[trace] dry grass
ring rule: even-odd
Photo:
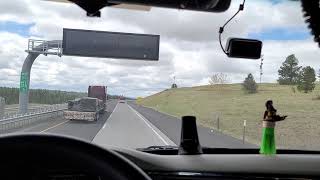
[[[207,127],[216,128],[216,119],[218,115],[220,119],[220,129],[225,133],[238,138],[242,137],[243,120],[247,120],[247,140],[258,145],[260,140],[262,115],[265,109],[264,104],[266,100],[272,99],[276,108],[280,114],[288,115],[288,119],[277,124],[276,132],[277,138],[277,144],[281,147],[285,148],[304,149],[315,149],[320,150],[320,100],[316,100],[320,93],[320,88],[319,84],[313,92],[307,94],[298,92],[294,92],[291,86],[282,86],[275,84],[264,84],[260,85],[257,94],[245,94],[242,90],[240,84],[233,84],[229,85],[203,86],[188,88],[183,88],[168,90],[148,97],[143,99],[139,100],[142,105],[152,107],[160,111],[168,113],[179,117],[183,115],[196,115],[200,124]]]

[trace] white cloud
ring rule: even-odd
[[[105,84],[109,86],[109,92],[134,96],[145,96],[169,87],[173,81],[173,75],[177,78],[178,86],[188,86],[206,84],[210,75],[215,72],[227,73],[231,82],[241,82],[248,73],[253,73],[258,81],[260,61],[227,58],[223,53],[217,40],[217,30],[237,9],[240,1],[233,1],[231,9],[224,13],[207,13],[154,8],[149,12],[133,11],[111,8],[105,8],[102,12],[102,18],[91,18],[85,17],[85,12],[75,5],[70,4],[28,0],[12,0],[8,2],[0,2],[0,21],[10,21],[33,24],[29,34],[34,38],[53,40],[62,38],[62,28],[75,28],[125,32],[161,34],[160,58],[159,62],[148,62],[142,61],[62,56],[61,58],[54,56],[39,56],[33,67],[31,77],[31,88],[45,88],[69,90],[86,91],[88,84]],[[305,28],[299,3],[293,2],[284,2],[275,4],[265,1],[247,1],[244,12],[240,13],[227,27],[223,37],[234,36],[244,37],[250,32],[257,32],[271,28]],[[288,54],[295,53],[302,65],[310,65],[316,69],[320,67],[317,60],[320,54],[316,45],[311,39],[300,41],[264,41],[263,52],[265,57],[263,81],[274,82],[277,78],[277,70]],[[0,32],[0,86],[18,86],[20,70],[26,53],[27,38],[8,32]]]

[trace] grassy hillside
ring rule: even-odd
[[[280,114],[288,115],[288,120],[278,123],[276,128],[277,144],[284,148],[311,149],[316,149],[320,150],[320,100],[315,99],[320,95],[320,84],[316,88],[312,93],[305,94],[305,93],[296,92],[289,86],[274,84],[263,84],[259,85],[258,94],[247,94],[243,92],[240,84],[233,84],[229,85],[201,86],[197,87],[172,89],[138,100],[142,105],[154,108],[160,111],[179,117],[183,115],[196,115],[198,118],[198,123],[204,126],[212,128],[216,128],[218,115],[220,119],[220,130],[235,137],[242,138],[243,120],[247,120],[247,140],[252,143],[259,144],[261,135],[261,124],[263,113],[265,109],[264,103],[268,100],[272,99],[276,108]]]

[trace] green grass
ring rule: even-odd
[[[317,85],[315,90],[311,93],[307,94],[293,91],[291,86],[287,86],[275,84],[261,84],[258,89],[258,93],[254,94],[245,94],[240,84],[232,84],[228,85],[202,86],[187,88],[170,89],[142,99],[138,103],[178,117],[185,115],[196,115],[198,119],[197,122],[205,127],[216,128],[217,115],[220,120],[220,130],[227,134],[238,138],[242,138],[243,120],[247,120],[247,140],[252,143],[259,144],[261,135],[261,127],[262,117],[265,110],[264,104],[267,100],[272,99],[279,114],[288,115],[288,120],[277,123],[276,131],[277,145],[283,148],[306,149],[315,149],[320,150],[320,100],[316,98],[320,96],[320,85]]]

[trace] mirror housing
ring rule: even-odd
[[[226,45],[226,52],[228,56],[228,57],[235,58],[240,58],[255,59],[259,59],[261,56],[262,42],[258,40],[252,39],[233,38],[229,38]]]

